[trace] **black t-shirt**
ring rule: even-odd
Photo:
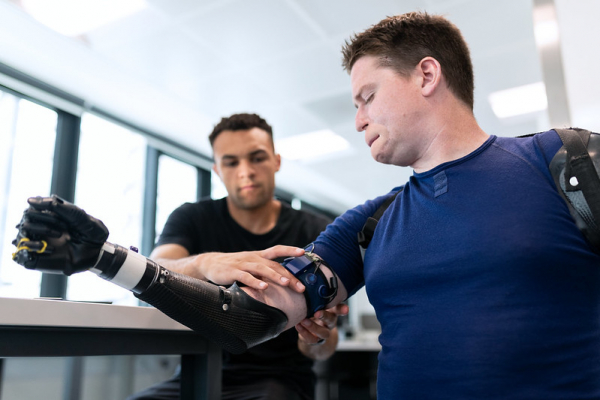
[[[171,244],[178,244],[186,248],[189,253],[193,255],[208,252],[234,252],[262,250],[277,244],[303,247],[312,242],[331,220],[324,217],[293,209],[283,202],[276,226],[266,234],[256,235],[246,230],[234,221],[228,211],[226,198],[218,200],[204,200],[194,203],[185,203],[174,211],[169,217],[156,245]],[[278,377],[289,382],[312,397],[313,387],[312,361],[300,353],[297,346],[298,337],[296,329],[289,329],[270,341],[258,345],[239,355],[235,355],[225,352],[224,356],[223,385],[229,381],[242,382],[248,380],[254,380],[261,376]]]

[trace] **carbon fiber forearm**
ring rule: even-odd
[[[184,275],[172,272],[160,267],[159,279],[145,291],[135,296],[154,306],[165,314],[220,345],[226,350],[232,353],[241,353],[251,347],[277,336],[284,328],[287,323],[287,317],[283,312],[258,301],[249,296],[235,284],[228,289]]]

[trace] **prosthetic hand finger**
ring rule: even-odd
[[[28,269],[49,273],[61,273],[67,275],[88,270],[96,263],[98,257],[98,253],[83,251],[81,247],[73,247],[70,243],[70,238],[67,234],[63,234],[59,237],[40,237],[36,240],[29,239],[26,234],[21,231],[13,243],[16,247],[15,252],[11,255],[14,261]]]
[[[35,269],[37,263],[38,255],[47,251],[48,247],[47,242],[42,240],[38,241],[30,240],[25,237],[19,237],[12,242],[17,248],[15,252],[12,255],[13,260],[29,269]]]
[[[39,254],[44,253],[51,254],[54,249],[53,246],[48,245],[47,241],[41,240],[30,240],[27,238],[20,238],[19,240],[15,239],[12,244],[22,248],[19,250],[24,250],[34,252]]]
[[[101,245],[105,242],[108,237],[109,232],[103,222],[89,215],[82,209],[66,201],[55,195],[49,197],[34,197],[27,199],[30,206],[39,211],[49,211],[53,212],[63,221],[68,225],[73,240],[77,240]]]
[[[39,237],[52,237],[56,238],[61,236],[64,230],[60,230],[51,225],[40,223],[28,221],[27,220],[20,223],[17,227],[19,231],[24,233],[26,237],[32,238]]]
[[[88,270],[94,266],[98,260],[101,248],[108,236],[108,231],[102,222],[88,215],[81,209],[55,196],[50,197],[38,197],[27,199],[30,206],[24,213],[21,222],[16,226],[19,230],[16,240],[12,243],[17,247],[12,259],[27,268],[49,273],[61,273],[67,275]]]

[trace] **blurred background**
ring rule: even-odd
[[[106,222],[113,242],[138,247],[148,255],[169,213],[180,204],[203,196],[222,197],[225,190],[210,172],[212,161],[207,135],[222,116],[240,112],[257,112],[273,126],[277,151],[283,155],[282,170],[277,174],[278,197],[294,205],[333,216],[404,183],[413,170],[374,163],[361,133],[355,131],[349,76],[342,70],[340,50],[345,40],[387,16],[417,10],[445,15],[461,29],[471,50],[475,73],[475,116],[487,134],[514,136],[558,127],[580,126],[599,132],[600,98],[595,94],[599,87],[600,33],[596,19],[600,16],[600,1],[594,0],[171,0],[0,0],[0,297],[58,296],[70,299],[134,305],[138,302],[127,292],[85,274],[71,278],[49,277],[23,269],[11,261],[12,241],[27,196],[59,193]],[[355,328],[372,313],[366,297],[360,294],[351,309]]]

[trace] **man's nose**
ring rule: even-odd
[[[242,177],[246,177],[253,176],[255,172],[252,163],[246,160],[242,160],[239,164],[238,171],[239,176]]]
[[[355,117],[355,127],[358,132],[360,132],[365,131],[369,123],[366,116],[364,111],[360,106],[357,110]]]

